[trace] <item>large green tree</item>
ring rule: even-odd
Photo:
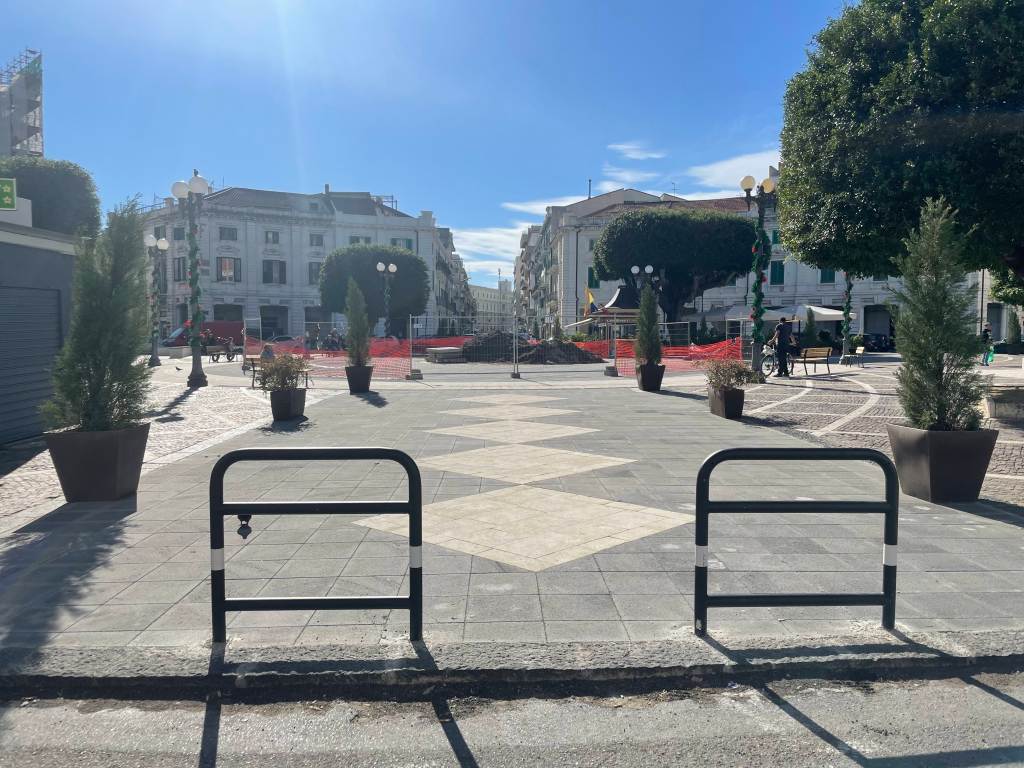
[[[901,240],[916,224],[925,198],[943,196],[958,212],[958,220],[973,231],[964,255],[970,267],[1000,267],[1008,257],[1024,255],[1024,221],[1016,191],[1024,174],[1024,3],[1006,0],[865,0],[847,9],[817,35],[805,69],[790,80],[785,97],[779,215],[783,242],[800,259],[815,266],[841,269],[857,276],[900,272],[892,258],[902,252]]]
[[[17,179],[17,195],[32,201],[33,226],[65,234],[95,238],[100,229],[100,204],[94,183],[88,172],[74,163],[37,157],[22,156],[0,157],[0,177]]]
[[[429,294],[428,268],[423,260],[407,249],[390,246],[370,245],[353,245],[335,250],[327,257],[321,270],[320,283],[322,306],[329,311],[346,313],[349,278],[354,279],[365,299],[366,311],[372,325],[385,314],[384,280],[377,269],[377,263],[395,264],[398,270],[390,280],[389,314],[391,319],[423,314]],[[396,335],[401,335],[406,323],[388,323]]]
[[[598,278],[632,280],[630,267],[651,265],[660,279],[659,304],[668,322],[676,320],[683,305],[705,290],[725,284],[750,268],[751,246],[755,239],[755,228],[750,220],[731,214],[702,209],[642,209],[625,213],[614,220],[605,228],[595,246],[594,263]]]

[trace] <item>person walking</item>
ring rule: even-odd
[[[981,365],[987,367],[990,365],[990,361],[993,356],[994,349],[991,342],[992,338],[991,323],[985,323],[982,332],[981,337],[983,344],[983,349],[981,361]]]
[[[792,343],[792,326],[789,320],[783,316],[775,328],[774,334],[770,342],[774,345],[778,364],[778,370],[775,376],[778,377],[788,378],[790,374],[788,368],[788,357]]]

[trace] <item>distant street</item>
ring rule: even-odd
[[[369,766],[805,766],[815,768],[830,766],[965,766],[1024,765],[1024,675],[1017,674],[922,682],[855,684],[810,681],[778,683],[762,690],[742,686],[724,690],[681,691],[633,697],[499,701],[464,699],[405,704],[333,702],[258,705],[97,701],[16,701],[0,711],[0,751],[8,768],[143,766],[149,768],[233,766],[346,767]]]

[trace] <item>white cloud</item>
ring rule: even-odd
[[[584,199],[582,196],[576,195],[541,200],[518,202],[504,202],[500,205],[508,210],[539,216],[544,216],[546,212],[546,208],[550,206],[566,206]]]
[[[767,176],[769,164],[778,167],[780,155],[778,149],[739,155],[703,165],[693,166],[685,170],[685,174],[695,179],[697,185],[711,191],[728,189],[734,194],[741,194],[739,187],[740,179],[747,175],[752,175],[759,180]]]
[[[630,186],[660,178],[662,174],[658,172],[639,170],[614,166],[606,162],[603,167],[603,173],[607,179],[622,185]]]
[[[631,160],[661,159],[667,156],[665,151],[651,149],[646,146],[646,142],[640,141],[629,141],[609,144],[607,148],[620,154],[624,157]]]
[[[466,269],[474,278],[474,283],[480,276],[495,277],[500,268],[503,276],[512,277],[515,259],[520,249],[520,235],[531,224],[527,222],[516,222],[512,227],[464,228],[452,228],[454,243],[457,251],[461,256]]]
[[[596,194],[602,194],[623,188],[622,184],[611,180],[605,179],[597,182],[595,190]]]
[[[694,200],[711,199],[735,197],[743,194],[737,185],[736,189],[700,190],[682,193],[669,193],[687,200]]]

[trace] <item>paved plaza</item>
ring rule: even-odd
[[[641,393],[627,380],[545,378],[383,384],[365,398],[323,388],[311,399],[306,421],[270,428],[267,404],[226,376],[190,403],[222,403],[194,417],[217,434],[192,432],[192,418],[184,418],[176,449],[155,424],[156,449],[137,498],[110,504],[33,503],[14,515],[19,525],[0,538],[0,645],[25,651],[66,647],[207,647],[210,637],[208,477],[214,461],[227,450],[249,446],[374,445],[400,448],[414,457],[422,471],[424,498],[424,638],[429,643],[677,640],[692,633],[695,477],[706,455],[725,447],[873,444],[863,424],[885,424],[877,410],[894,408],[890,370],[881,367],[750,387],[745,421],[731,423],[708,414],[702,374],[672,377],[662,394]],[[1024,628],[1024,513],[986,487],[986,500],[954,509],[903,497],[901,506],[897,622],[904,631]],[[237,519],[225,519],[228,596],[396,595],[408,589],[408,541],[402,517],[301,515],[253,517],[249,538],[239,536]],[[881,585],[881,518],[846,515],[744,515],[712,517],[709,560],[711,592],[774,592],[878,591]],[[238,464],[226,476],[227,500],[380,500],[406,497],[404,471],[386,462]],[[229,649],[259,645],[390,644],[409,638],[406,611],[322,611],[229,614]],[[882,496],[881,472],[868,464],[725,464],[714,473],[712,499],[876,499]],[[711,609],[708,625],[712,636],[817,636],[873,630],[881,620],[878,608]],[[1011,434],[997,458],[998,463],[1019,454]],[[1020,466],[998,464],[998,475],[1017,477]],[[1008,494],[1017,480],[991,477]]]

